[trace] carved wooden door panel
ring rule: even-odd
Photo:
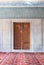
[[[15,23],[13,24],[14,36],[14,49],[29,49],[30,47],[30,24],[28,23]]]
[[[30,24],[28,23],[23,23],[24,27],[23,25],[23,35],[22,36],[23,40],[22,45],[22,49],[29,49],[30,47]]]
[[[19,23],[14,23],[14,49],[21,49],[21,32],[20,34],[21,26],[20,28],[21,24]]]

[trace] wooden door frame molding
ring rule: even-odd
[[[12,19],[12,52],[26,52],[26,50],[22,49],[23,50],[15,49],[13,47],[13,22],[20,22],[18,23],[22,22],[26,23],[24,22],[29,23],[30,23],[32,19]],[[31,51],[29,50],[28,48],[27,52]]]

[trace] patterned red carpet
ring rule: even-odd
[[[4,52],[0,52],[0,65],[44,65],[44,53],[19,53],[21,52],[17,53],[12,52],[8,53]]]

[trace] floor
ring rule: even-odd
[[[44,53],[27,53],[25,52],[26,53],[17,52],[19,53],[15,52],[9,52],[11,53],[7,52],[9,53],[4,52],[0,52],[0,65],[44,65]]]

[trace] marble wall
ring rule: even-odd
[[[43,52],[44,50],[44,19],[42,20],[43,30]]]
[[[4,52],[4,51],[8,52],[13,51],[11,52],[16,52],[14,51],[19,52],[19,51],[22,52],[26,52],[24,51],[29,52],[40,52],[44,51],[44,19],[11,19],[13,20],[9,19],[0,19],[0,52]],[[28,50],[17,50],[13,49],[13,22],[30,22],[30,49]]]
[[[8,20],[0,20],[0,51],[11,51],[11,43],[12,45],[11,40],[11,22]]]

